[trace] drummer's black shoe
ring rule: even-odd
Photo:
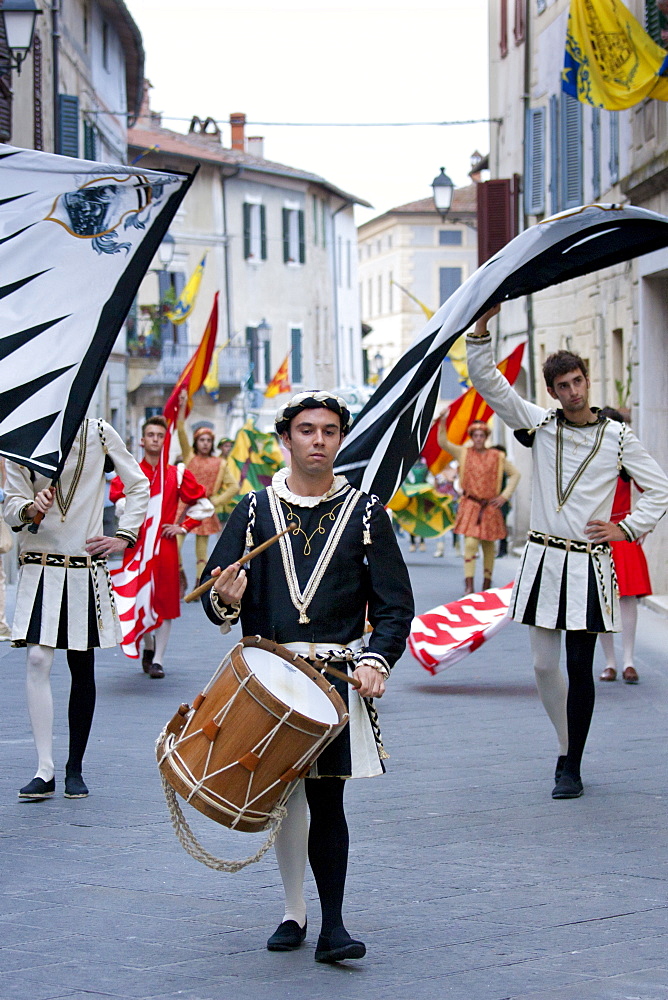
[[[154,655],[154,650],[145,648],[142,655],[142,668],[145,673],[149,673],[151,665],[153,661]]]
[[[267,949],[271,951],[286,951],[293,950],[299,947],[305,939],[307,928],[307,921],[301,929],[295,920],[290,919],[282,922],[277,929],[270,937],[267,942]]]
[[[355,940],[351,937],[344,927],[338,927],[328,934],[319,936],[315,952],[315,961],[322,963],[333,963],[346,960],[363,958],[366,953],[366,947],[361,941]]]
[[[64,797],[71,798],[83,798],[89,796],[89,791],[83,779],[80,771],[70,771],[66,770]]]
[[[562,775],[566,760],[566,755],[559,755],[557,761],[555,771],[554,779],[556,784],[558,783]]]
[[[30,782],[19,790],[18,795],[21,798],[35,800],[45,799],[54,795],[55,789],[55,777],[48,782],[39,777],[34,777]]]
[[[161,664],[156,662],[152,662],[149,669],[148,673],[151,678],[164,678],[165,674],[164,670]]]
[[[571,799],[583,796],[583,786],[580,776],[575,777],[564,770],[552,791],[552,799]]]

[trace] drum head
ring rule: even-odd
[[[297,666],[288,662],[278,655],[258,647],[244,646],[243,657],[248,667],[266,689],[280,701],[311,720],[327,725],[337,725],[339,721],[337,710],[325,692],[306,674]]]

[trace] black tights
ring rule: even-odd
[[[67,650],[67,660],[71,675],[71,686],[68,710],[69,732],[69,756],[66,770],[80,773],[94,714],[96,695],[94,672],[94,649],[84,651]]]
[[[310,813],[310,822],[308,848],[309,861],[317,886],[322,912],[322,935],[329,935],[335,928],[343,926],[342,908],[347,868],[349,837],[343,802],[345,778],[323,778],[305,780],[305,790]]]
[[[568,749],[564,771],[574,776],[579,776],[582,757],[593,713],[595,700],[595,687],[593,677],[593,663],[597,634],[581,630],[567,631],[565,636],[566,648],[566,663],[569,682],[567,703]]]

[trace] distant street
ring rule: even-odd
[[[35,759],[24,699],[24,652],[0,644],[3,685],[0,785],[2,856],[0,931],[0,1000],[135,998],[143,1000],[650,1000],[668,997],[668,801],[666,751],[668,712],[668,620],[641,608],[636,662],[640,685],[596,683],[597,705],[583,768],[585,795],[580,800],[555,802],[550,796],[557,749],[552,729],[535,693],[526,629],[511,624],[481,650],[434,678],[406,653],[395,670],[379,708],[390,759],[385,777],[349,783],[347,794],[352,849],[345,912],[348,929],[367,943],[367,959],[333,968],[313,963],[319,923],[315,887],[308,874],[309,930],[305,946],[296,953],[268,953],[264,943],[283,915],[274,853],[234,876],[213,872],[188,857],[173,834],[155,763],[154,739],[182,701],[192,701],[240,632],[222,638],[197,606],[184,606],[173,630],[163,680],[151,680],[117,649],[97,655],[98,705],[84,773],[92,795],[81,801],[63,799],[63,774],[67,748],[67,668],[63,652],[55,656],[57,795],[47,802],[20,803],[16,790],[33,775]],[[427,553],[408,553],[406,538],[400,541],[411,571],[418,612],[462,595],[462,563],[447,540],[446,559],[433,559],[434,542]],[[261,837],[227,831],[185,806],[190,822],[210,852],[231,859],[256,851]],[[495,584],[510,582],[518,560],[509,557],[496,563]],[[192,565],[191,538],[184,549]]]

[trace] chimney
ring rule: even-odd
[[[264,137],[256,136],[249,136],[247,139],[247,152],[253,156],[262,159],[264,158]]]
[[[140,112],[134,127],[148,129],[156,126],[161,127],[161,116],[159,112],[152,111],[150,107],[150,92],[152,85],[149,80],[144,78],[142,101]]]
[[[231,139],[231,148],[241,152],[245,152],[245,129],[246,117],[245,113],[230,113]]]

